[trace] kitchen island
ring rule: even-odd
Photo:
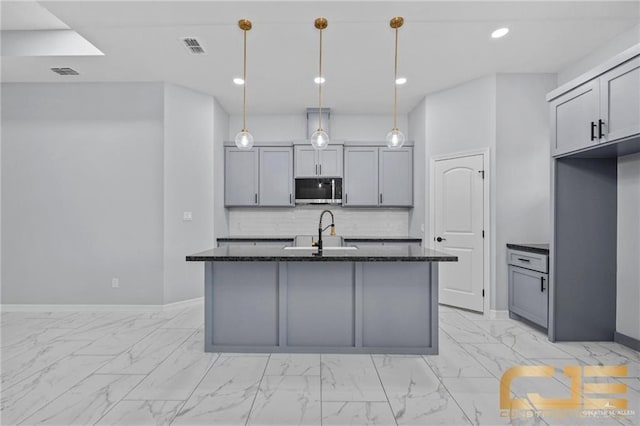
[[[327,248],[318,256],[317,249],[264,247],[239,245],[216,248],[186,257],[186,261],[205,262],[205,352],[313,352],[435,354],[438,350],[438,262],[457,261],[456,256],[417,246],[393,247]]]

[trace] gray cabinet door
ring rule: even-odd
[[[259,149],[260,156],[259,177],[259,206],[293,206],[293,150],[289,147],[263,147]]]
[[[384,206],[393,206],[397,207],[412,206],[413,202],[413,147],[404,147],[399,149],[379,148],[379,205]]]
[[[592,80],[565,94],[551,102],[551,144],[552,156],[560,155],[598,144],[599,97],[599,85],[598,80]]]
[[[258,206],[258,149],[246,151],[231,147],[225,148],[225,206]]]
[[[299,146],[295,146],[295,177],[316,177],[318,174],[318,160],[317,151],[311,145],[303,145]]]
[[[378,147],[346,147],[344,151],[345,172],[343,188],[343,206],[378,206]]]
[[[509,265],[509,311],[529,320],[545,328],[548,328],[548,275],[534,271]]]
[[[600,77],[600,116],[603,121],[602,125],[603,141],[612,141],[640,134],[640,56],[613,69]]]
[[[324,177],[343,177],[343,146],[329,146],[322,151],[318,151],[319,166],[318,175]]]

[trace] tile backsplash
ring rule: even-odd
[[[308,206],[298,206],[294,208],[229,208],[229,236],[271,236],[316,235],[319,217],[321,212],[328,207],[334,214],[337,235],[358,237],[363,236],[408,236],[409,209],[361,209],[312,205]],[[325,215],[323,226],[329,225],[330,221],[329,215]]]

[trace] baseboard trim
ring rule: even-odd
[[[637,351],[640,351],[640,340],[615,331],[614,336],[614,341]]]
[[[125,311],[150,312],[168,310],[193,306],[203,303],[204,297],[197,298],[180,301],[162,305],[136,305],[120,304],[116,305],[94,304],[4,304],[0,305],[1,312],[47,312],[70,311]]]
[[[509,319],[509,314],[507,310],[490,310],[489,313],[488,317],[491,319],[503,320],[504,319]]]

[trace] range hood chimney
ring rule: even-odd
[[[306,138],[310,139],[311,135],[318,129],[318,125],[320,116],[320,112],[319,108],[307,108],[306,114],[307,116],[307,131]],[[330,126],[330,108],[322,108],[322,127],[325,132],[331,137]]]

